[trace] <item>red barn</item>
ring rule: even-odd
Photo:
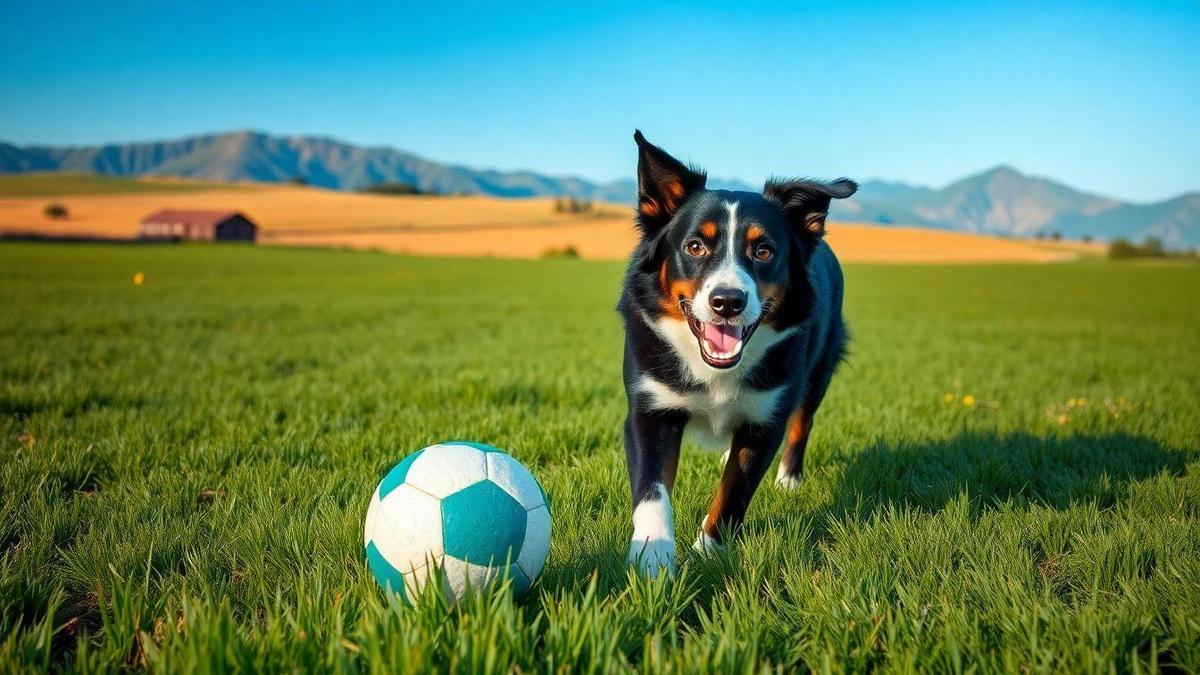
[[[166,209],[148,216],[141,221],[138,233],[140,239],[158,239],[220,241],[256,241],[258,226],[238,211],[194,210],[180,210]]]

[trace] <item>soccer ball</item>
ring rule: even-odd
[[[470,589],[478,590],[498,580],[509,578],[518,597],[527,592],[542,570],[549,551],[551,524],[549,505],[539,483],[521,463],[499,449],[477,443],[455,441],[429,446],[407,457],[387,473],[373,495],[365,520],[364,544],[368,563],[378,585],[410,602],[430,579],[440,578],[444,597],[459,600]]]

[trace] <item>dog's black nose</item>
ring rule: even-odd
[[[713,311],[723,318],[732,318],[737,316],[745,309],[747,297],[746,293],[738,289],[725,287],[717,287],[711,292],[709,298],[709,304]]]

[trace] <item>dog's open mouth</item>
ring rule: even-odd
[[[757,322],[748,326],[723,323],[706,323],[699,320],[693,315],[688,302],[680,302],[689,326],[697,339],[702,357],[709,366],[722,369],[734,367],[740,361],[744,348],[757,327]]]

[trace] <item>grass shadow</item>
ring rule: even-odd
[[[764,513],[753,504],[746,526],[747,534],[782,536],[804,543],[804,555],[819,564],[821,543],[828,541],[837,522],[868,522],[884,511],[897,510],[933,514],[966,497],[971,520],[983,518],[988,512],[1002,507],[1043,506],[1060,512],[1080,504],[1092,504],[1102,509],[1114,506],[1126,496],[1133,484],[1161,475],[1182,476],[1192,452],[1170,448],[1148,438],[1124,434],[1094,435],[1048,438],[1023,433],[1004,435],[975,433],[937,442],[889,444],[880,442],[844,459],[834,458],[831,463],[840,465],[831,497],[815,509],[799,513],[791,510]],[[695,606],[709,612],[726,579],[745,570],[744,539],[710,560],[690,560],[699,580]],[[761,490],[774,489],[768,483]]]
[[[1129,484],[1166,472],[1172,475],[1183,475],[1188,453],[1166,447],[1152,439],[1121,433],[1050,438],[1021,433],[1005,435],[972,433],[944,441],[927,443],[875,444],[849,458],[829,506],[823,510],[835,518],[850,516],[866,518],[884,505],[934,512],[966,494],[976,512],[1001,504],[1037,504],[1060,510],[1085,501],[1104,508],[1114,505],[1127,491]]]

